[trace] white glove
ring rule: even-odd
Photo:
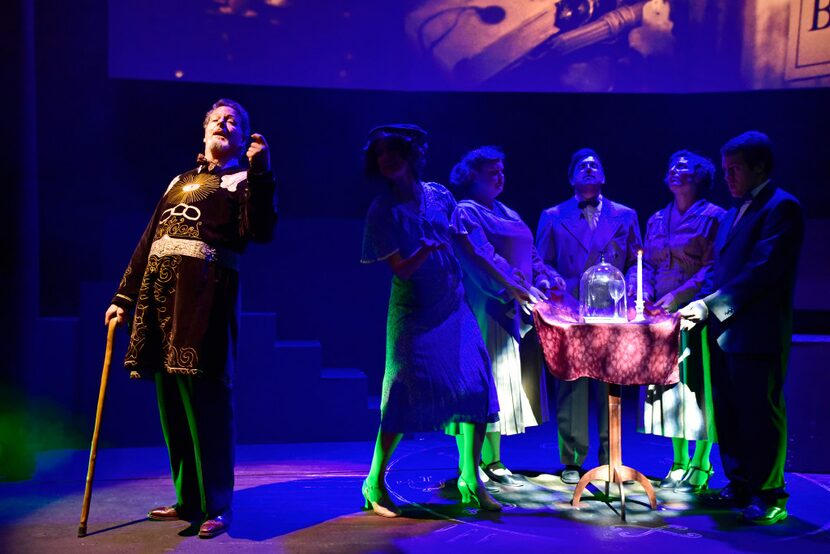
[[[697,300],[687,305],[678,312],[681,317],[681,329],[688,331],[695,328],[700,323],[706,320],[709,314],[709,310],[705,303],[701,300]]]

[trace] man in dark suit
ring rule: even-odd
[[[783,389],[792,331],[792,308],[796,266],[803,236],[803,218],[801,208],[796,198],[776,186],[770,179],[773,163],[772,147],[768,137],[760,132],[750,131],[728,141],[721,150],[725,179],[736,205],[725,215],[715,242],[716,256],[699,298],[680,311],[686,329],[708,320],[710,328],[714,406],[721,459],[729,483],[714,500],[743,509],[743,519],[760,524],[772,524],[787,518],[783,471],[786,454],[786,416]]]
[[[642,243],[636,211],[604,198],[601,193],[605,180],[603,168],[598,155],[591,149],[581,149],[572,156],[569,171],[569,178],[576,194],[568,200],[542,212],[537,232],[537,249],[543,261],[561,278],[556,288],[562,288],[574,298],[578,298],[580,280],[586,269],[600,262],[601,256],[624,274],[636,263],[636,254]],[[588,414],[590,379],[581,378],[571,382],[559,381],[557,388],[557,419],[560,459],[565,466],[561,476],[564,483],[578,484],[582,465],[589,449]],[[595,382],[600,441],[599,464],[608,464],[608,432],[607,385]]]

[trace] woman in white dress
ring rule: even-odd
[[[549,420],[545,374],[536,336],[527,336],[531,321],[526,306],[522,306],[504,287],[501,280],[493,278],[492,267],[509,276],[530,293],[535,300],[542,300],[552,285],[564,288],[549,271],[536,253],[532,232],[517,213],[496,199],[504,189],[504,153],[496,147],[486,146],[471,151],[454,167],[450,179],[459,202],[453,217],[454,232],[466,236],[475,251],[459,255],[463,265],[466,296],[476,318],[492,363],[492,369],[500,406],[499,421],[488,424],[482,452],[482,470],[488,478],[501,483],[514,484],[516,480],[501,460],[501,436],[524,433],[526,428]],[[487,263],[475,263],[483,258]]]
[[[643,290],[646,300],[652,300],[657,308],[672,312],[691,301],[701,288],[707,270],[714,261],[714,242],[724,210],[706,200],[703,195],[713,182],[714,166],[708,159],[682,149],[671,156],[665,182],[673,196],[672,202],[649,218],[644,244]],[[650,386],[645,390],[643,430],[648,433],[672,438],[674,455],[673,464],[666,477],[660,483],[660,488],[672,488],[680,492],[700,492],[706,488],[713,471],[709,458],[715,433],[708,362],[700,330],[681,333],[682,348],[689,348],[690,354],[681,365],[680,382],[669,386]],[[694,454],[689,458],[689,442],[695,442]],[[637,284],[632,280],[632,288]]]

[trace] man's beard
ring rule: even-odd
[[[206,146],[206,151],[212,155],[215,159],[227,159],[230,155],[234,154],[234,148],[228,140],[218,136],[213,136],[208,139]],[[235,155],[230,157],[236,157]]]

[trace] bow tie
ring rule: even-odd
[[[203,153],[198,153],[196,159],[197,165],[204,167],[206,171],[211,172],[216,168],[220,167],[218,163],[209,161]]]
[[[732,205],[736,208],[740,209],[743,204],[751,201],[754,197],[749,191],[740,197],[734,197],[731,199]]]
[[[578,203],[578,208],[581,210],[588,206],[591,206],[595,208],[599,206],[599,201],[598,197],[594,197],[594,198],[586,200],[583,200]]]

